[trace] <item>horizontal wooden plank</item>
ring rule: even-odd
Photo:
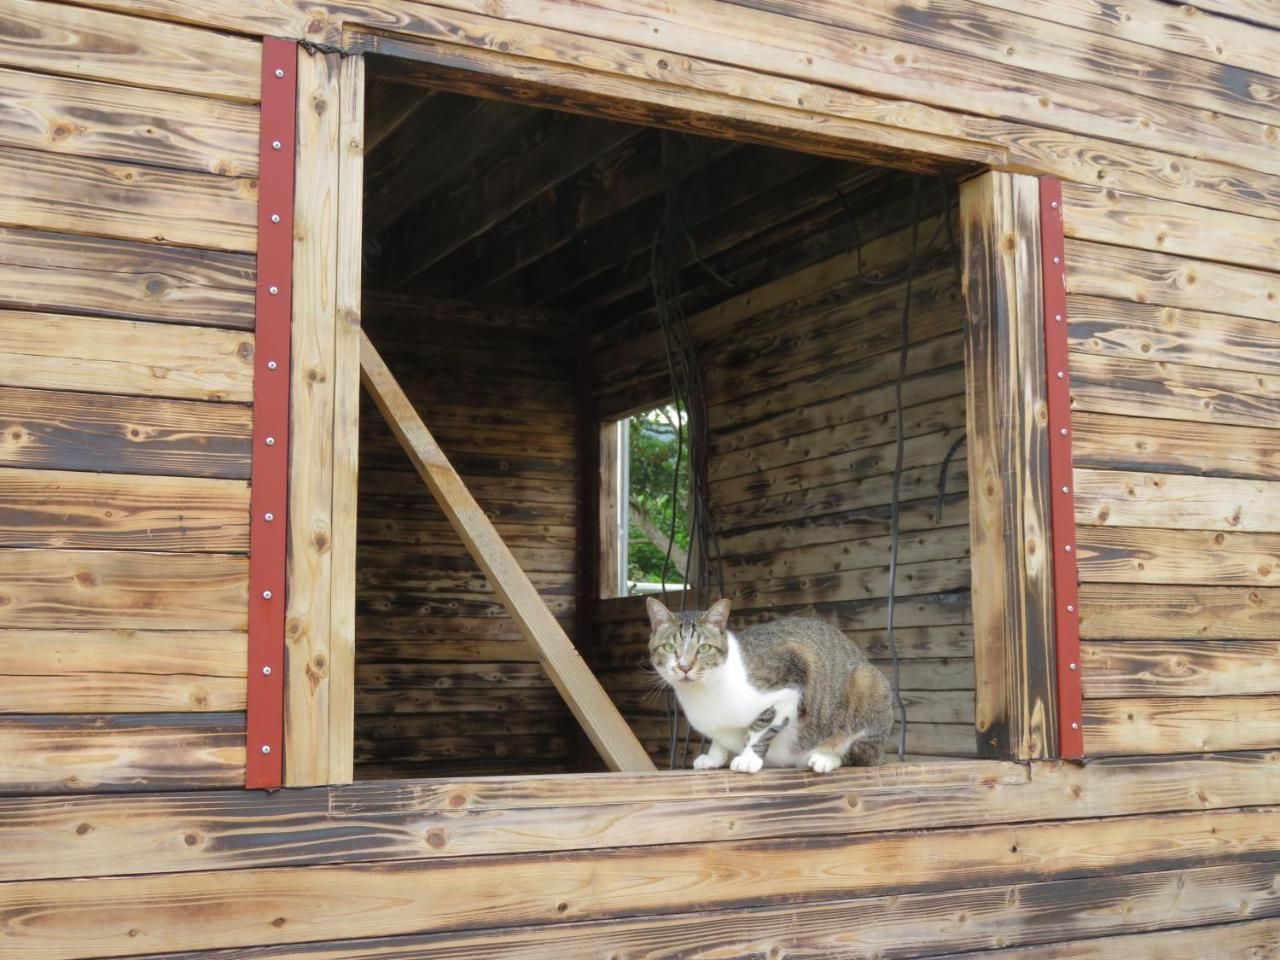
[[[0,716],[0,753],[5,759],[0,780],[0,794],[28,795],[168,790],[226,789],[244,786],[244,714],[145,714],[128,716]],[[130,860],[127,854],[117,864]]]
[[[1280,696],[1218,696],[1198,698],[1149,698],[1086,700],[1083,713],[1086,752],[1091,755],[1141,755],[1265,748],[1280,742]]]
[[[195,28],[88,9],[23,0],[4,0],[0,8],[5,24],[4,43],[0,49],[0,64],[26,70],[97,79],[131,86],[176,91],[251,102],[259,100],[261,43]]]
[[[0,310],[0,383],[6,386],[190,399],[248,401],[252,398],[254,340],[250,333],[122,320]]]
[[[1093,185],[1066,183],[1063,187],[1064,230],[1068,237],[1095,242],[1271,270],[1280,252],[1280,227],[1272,220],[1163,200]]]
[[[0,628],[23,629],[65,628],[72,623],[79,629],[151,628],[243,631],[247,623],[247,560],[244,556],[61,550],[0,549]]]
[[[1083,584],[1080,591],[1081,634],[1084,639],[1276,639],[1280,632],[1280,591],[1270,588],[1182,586],[1175,590],[1163,585],[1145,585]]]
[[[11,307],[252,330],[254,323],[255,258],[250,255],[0,227],[0,304]]]
[[[1267,271],[1154,252],[1068,239],[1066,243],[1067,284],[1070,294],[1096,296],[1276,321],[1280,319],[1280,278]]]
[[[0,470],[0,484],[6,491],[0,507],[0,547],[27,547],[229,553],[247,553],[249,544],[249,484],[238,480],[125,475],[11,468]]]
[[[1116,528],[1082,525],[1077,527],[1075,543],[1080,580],[1085,582],[1167,584],[1270,586],[1280,585],[1280,534],[1146,528]]]
[[[242,960],[335,960],[356,955],[367,960],[390,960],[431,954],[458,960],[487,960],[495,956],[517,956],[524,960],[596,960],[600,957],[721,955],[739,957],[793,956],[797,957],[876,956],[897,959],[968,948],[980,953],[946,954],[946,960],[1133,960],[1261,960],[1280,933],[1270,882],[1270,862],[1091,879],[993,886],[983,889],[840,901],[811,905],[754,907],[748,911],[673,913],[657,917],[568,923],[238,950]],[[217,953],[165,954],[163,960],[215,960]],[[1259,919],[1233,922],[1241,913]],[[1184,923],[1205,925],[1164,930]]]
[[[723,560],[725,580],[729,583],[755,583],[787,577],[836,573],[888,564],[893,539],[887,535],[871,537],[850,539],[826,549],[813,549],[805,546],[761,553],[726,556]],[[969,530],[967,526],[954,525],[899,533],[899,563],[911,563],[967,557],[969,550]]]
[[[103,395],[0,386],[0,464],[16,467],[193,477],[216,477],[247,480],[250,472],[251,410],[248,405]]]
[[[122,164],[0,146],[0,160],[9,174],[0,184],[0,224],[85,235],[251,253],[256,249],[257,180]]]
[[[1073,462],[1078,467],[1084,467],[1239,478],[1274,481],[1280,479],[1280,429],[1234,426],[1215,424],[1210,430],[1199,422],[1155,419],[1079,412],[1073,415]]]
[[[1089,699],[1163,697],[1204,697],[1237,696],[1280,693],[1280,641],[1141,641],[1085,642],[1080,650],[1085,697]]]
[[[226,175],[252,177],[258,174],[258,110],[251,106],[197,97],[0,68],[0,144],[128,163],[136,163]]]
[[[1074,473],[1076,522],[1085,525],[1130,526],[1175,529],[1268,532],[1280,532],[1280,485],[1273,482],[1123,471],[1076,469]]]
[[[334,862],[448,858],[783,837],[876,834],[902,829],[937,829],[1040,819],[1056,820],[1225,808],[1274,802],[1279,785],[1274,753],[1095,761],[1084,769],[1042,763],[1028,770],[994,761],[895,764],[878,768],[849,768],[820,779],[798,771],[770,770],[750,779],[723,772],[667,773],[635,776],[509,777],[484,781],[360,782],[349,787],[265,794],[218,792],[71,798],[13,798],[0,800],[0,819],[8,842],[0,851],[0,863],[8,880],[103,876],[141,872],[167,873]],[[422,835],[436,836],[436,843],[422,844]]]
[[[1210,312],[1084,296],[1073,296],[1068,299],[1068,328],[1070,349],[1077,353],[1147,360],[1273,375],[1280,372],[1280,362],[1275,355],[1274,345],[1278,334],[1275,322]]]
[[[245,710],[247,686],[243,678],[202,677],[189,673],[169,674],[110,672],[95,674],[90,673],[9,676],[0,674],[0,714],[47,714],[61,716],[80,714],[130,714],[164,712],[218,712]]]
[[[247,673],[245,634],[235,632],[140,630],[83,630],[77,629],[39,630],[19,628],[0,630],[0,644],[5,652],[3,673],[12,676],[25,676],[121,673],[158,674],[188,673],[199,676],[243,679]]]
[[[1280,813],[1266,808],[1248,811],[1176,814],[1112,821],[1104,832],[1090,821],[972,828],[960,836],[948,831],[805,840],[755,841],[631,849],[622,857],[608,850],[559,857],[449,862],[405,862],[377,867],[319,866],[115,878],[101,881],[17,881],[0,886],[0,913],[11,930],[10,954],[24,960],[54,960],[122,954],[136,949],[136,930],[145,928],[149,952],[181,949],[195,942],[209,948],[320,941],[359,932],[375,936],[668,912],[672,885],[699,883],[699,905],[715,909],[786,899],[792,903],[998,883],[1097,876],[1253,859],[1275,861],[1280,843]],[[190,906],[218,900],[216,912]]]
[[[1170,363],[1073,353],[1069,357],[1073,410],[1226,425],[1238,425],[1274,428],[1280,420],[1280,377],[1268,375]]]
[[[876,567],[869,569],[824,573],[737,584],[731,595],[745,607],[756,608],[889,596],[888,567]],[[966,556],[960,558],[900,563],[896,573],[895,592],[898,597],[968,589],[970,584],[970,561]]]

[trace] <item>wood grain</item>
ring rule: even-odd
[[[5,466],[78,471],[109,470],[114,473],[217,478],[248,480],[250,471],[251,411],[248,405],[134,397],[8,387],[0,387],[0,463]]]
[[[1085,582],[1267,586],[1280,585],[1280,535],[1271,533],[1227,532],[1208,530],[1179,530],[1155,528],[1105,527],[1082,525],[1077,528],[1076,544],[1080,579]]]
[[[248,255],[0,227],[0,304],[10,307],[251,330],[254,324],[255,259]]]
[[[1201,698],[1182,698],[1176,697],[1088,700],[1084,701],[1084,726],[1086,750],[1093,755],[1148,755],[1162,753],[1206,752],[1225,748],[1245,750],[1280,741],[1280,696],[1214,696]]]
[[[1260,532],[1280,532],[1280,485],[1262,481],[1104,470],[1078,469],[1074,471],[1075,483],[1076,521],[1081,524],[1129,527]]]
[[[75,234],[239,252],[253,252],[256,248],[257,181],[253,180],[124,164],[0,146],[0,161],[10,173],[0,185],[0,226],[33,228]]]
[[[70,550],[12,549],[0,551],[0,628],[43,629],[65,628],[72,621],[78,629],[180,629],[241,631],[246,628],[247,600],[247,560],[241,556]]]
[[[244,714],[178,714],[74,716],[0,716],[0,753],[5,759],[0,771],[0,793],[32,796],[71,793],[111,793],[146,790],[241,789],[244,777]]]
[[[1271,481],[1280,480],[1280,429],[1215,424],[1210,432],[1201,423],[1077,412],[1074,417],[1073,459],[1078,467],[1169,473]]]
[[[1082,639],[1275,639],[1276,608],[1280,601],[1280,592],[1262,587],[1182,586],[1175,590],[1163,585],[1085,584],[1080,591]]]
[[[0,68],[0,143],[9,146],[129,163],[137,163],[232,176],[254,177],[258,169],[258,112],[253,107],[190,96],[159,93],[116,84],[106,84]]]
[[[247,402],[251,396],[253,337],[248,333],[146,323],[135,321],[0,310],[0,336],[5,346],[0,354],[0,381],[6,386],[88,391],[101,393]]]
[[[247,482],[235,480],[141,476],[11,468],[0,470],[0,483],[7,493],[0,507],[0,547],[26,547],[226,553],[248,553],[249,489]]]
[[[1161,697],[1201,697],[1239,696],[1280,693],[1280,641],[1171,641],[1086,642],[1081,651],[1085,697],[1091,699]]]

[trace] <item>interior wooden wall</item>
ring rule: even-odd
[[[255,274],[259,40],[51,4],[7,2],[0,6],[0,370],[0,740],[0,791],[45,792],[240,786],[243,782],[249,477]]]
[[[786,615],[819,617],[844,629],[888,676],[894,671],[885,633],[890,489],[895,458],[894,386],[912,230],[898,221],[915,213],[909,183],[898,182],[899,193],[863,225],[867,235],[860,255],[848,251],[714,306],[689,320],[704,371],[710,422],[708,474],[718,556],[738,624]],[[973,649],[969,597],[967,467],[962,443],[950,464],[940,515],[937,499],[943,459],[965,430],[963,319],[959,279],[941,215],[922,207],[917,269],[911,295],[908,375],[903,387],[905,436],[896,637],[910,753],[961,756],[975,753]],[[664,696],[653,694],[647,654],[647,624],[641,600],[621,599],[601,602],[595,652],[610,688],[656,758],[666,763],[670,744]],[[652,332],[644,338],[601,336],[595,361],[605,407],[629,405],[632,391],[646,389],[658,336]],[[921,191],[935,202],[948,185],[929,183]]]
[[[357,568],[356,679],[356,777],[474,776],[481,773],[552,772],[571,762],[574,727],[566,705],[368,398],[362,408]],[[552,313],[374,296],[365,297],[364,326],[445,452],[558,619],[574,634],[577,579],[577,354],[573,322]]]

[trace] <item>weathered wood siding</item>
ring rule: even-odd
[[[0,791],[28,793],[235,786],[243,782],[249,473],[256,226],[259,41],[250,38],[52,4],[5,1],[0,10],[0,488]]]
[[[365,784],[261,794],[240,792],[0,800],[0,929],[6,958],[48,960],[127,956],[275,958],[514,957],[542,960],[677,957],[916,957],[1077,958],[1269,960],[1280,942],[1280,902],[1274,881],[1280,862],[1280,755],[1259,753],[1156,760],[1113,759],[1084,766],[952,761],[845,771],[822,777],[787,770],[746,777],[724,772]]]
[[[370,401],[362,409],[357,558],[356,731],[356,777],[412,777],[550,771],[565,767],[573,737],[573,719],[534,654]],[[570,337],[573,327],[556,316],[373,297],[364,303],[365,328],[427,425],[561,623],[572,632],[576,608],[576,350]]]
[[[861,252],[837,256],[740,295],[689,320],[704,371],[710,422],[708,473],[718,555],[738,625],[780,615],[817,616],[845,630],[887,675],[894,673],[884,629],[888,589],[889,511],[895,456],[894,392],[906,281],[878,285],[863,278],[901,277],[911,260],[912,228],[906,227],[866,241]],[[908,725],[908,750],[914,754],[971,755],[975,752],[973,659],[969,580],[968,476],[963,444],[951,451],[965,433],[965,384],[960,283],[942,216],[931,216],[917,232],[917,270],[911,293],[907,378],[904,382],[904,464],[895,638]],[[664,696],[652,692],[652,674],[636,668],[647,663],[647,619],[638,600],[603,601],[595,650],[610,687],[655,756],[665,762],[669,748]],[[655,337],[611,344],[597,356],[597,377],[614,394],[643,388]],[[941,504],[942,463],[952,451]]]

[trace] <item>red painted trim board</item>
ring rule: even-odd
[[[246,723],[246,786],[254,789],[282,785],[286,536],[288,489],[289,411],[292,253],[296,125],[297,43],[268,37],[263,41],[253,416],[249,582],[247,714]]]

